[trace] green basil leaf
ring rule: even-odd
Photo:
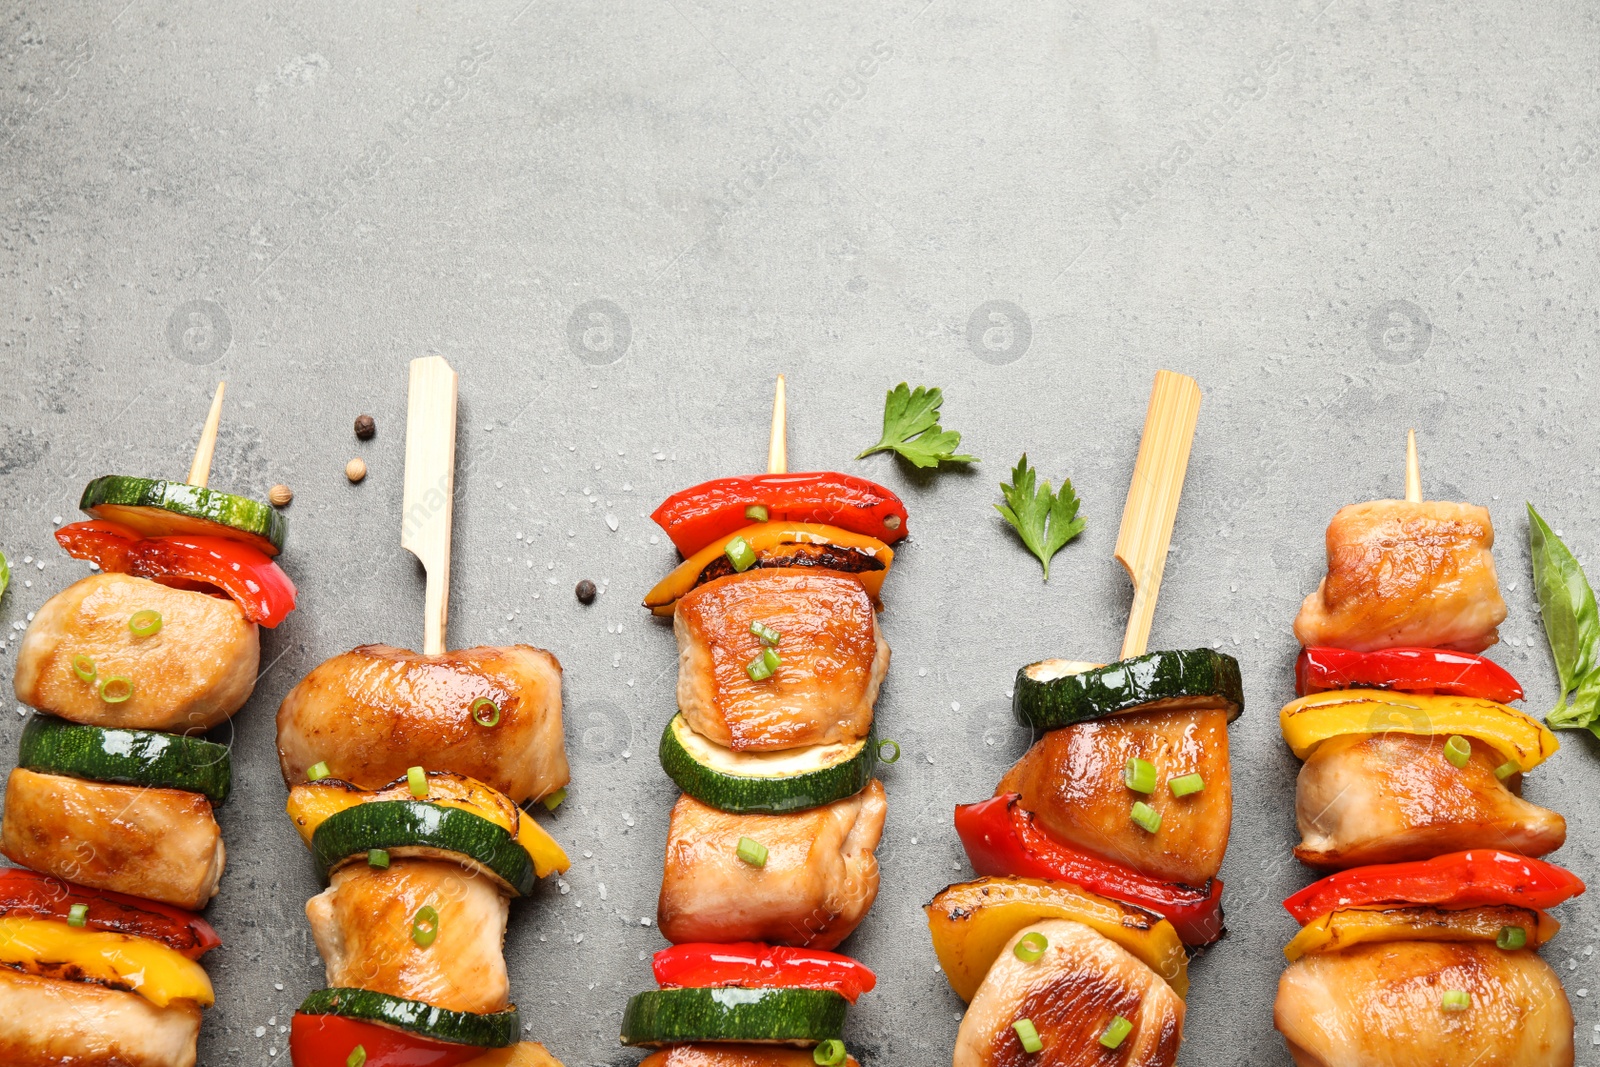
[[[1552,713],[1545,721],[1553,728],[1587,728],[1600,737],[1600,668],[1581,679],[1571,704]]]
[[[1596,645],[1600,640],[1600,611],[1597,607],[1595,595],[1575,557],[1529,503],[1528,507],[1530,544],[1534,582],[1550,647],[1560,677],[1562,705],[1568,696],[1595,667]]]

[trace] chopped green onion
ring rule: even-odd
[[[1015,945],[1013,951],[1017,959],[1027,963],[1033,963],[1042,958],[1048,946],[1048,939],[1042,934],[1035,931],[1025,934]]]
[[[1198,773],[1191,773],[1169,780],[1169,787],[1173,796],[1179,798],[1200,792],[1204,789],[1205,783],[1202,775]]]
[[[780,632],[765,625],[757,620],[750,624],[750,632],[759,638],[766,646],[777,646],[782,638]]]
[[[80,680],[92,683],[96,679],[97,669],[92,658],[82,653],[71,656],[71,667],[73,672]]]
[[[1524,948],[1527,943],[1527,932],[1522,926],[1505,926],[1500,930],[1496,940],[1497,947],[1506,951],[1512,951]]]
[[[816,1046],[813,1051],[813,1062],[824,1067],[833,1067],[844,1062],[846,1057],[846,1048],[842,1041],[835,1039],[827,1039]]]
[[[1504,781],[1511,776],[1522,772],[1522,768],[1519,762],[1515,759],[1511,759],[1496,767],[1494,772],[1498,780]]]
[[[894,764],[901,756],[901,749],[897,742],[891,739],[883,739],[878,742],[877,749],[877,758],[880,763]],[[885,755],[885,749],[892,750],[892,754]]]
[[[1036,1028],[1030,1019],[1025,1018],[1015,1021],[1011,1026],[1016,1033],[1024,1051],[1028,1053],[1037,1053],[1043,1049],[1043,1045]]]
[[[748,675],[753,681],[763,681],[771,677],[781,664],[781,659],[775,650],[768,646],[760,655],[748,663],[745,668]]]
[[[741,536],[736,536],[725,546],[724,553],[736,572],[744,572],[756,562],[756,553],[747,541]]]
[[[414,797],[421,799],[428,797],[429,790],[427,776],[423,766],[413,766],[408,768],[406,774],[409,790]]]
[[[1152,793],[1156,787],[1157,772],[1153,764],[1145,760],[1130,756],[1125,763],[1124,782],[1128,789],[1141,793],[1148,794]]]
[[[1441,997],[1441,1009],[1448,1012],[1459,1012],[1467,1010],[1471,1004],[1471,997],[1469,992],[1464,990],[1446,990]]]
[[[542,799],[542,803],[548,811],[555,811],[565,800],[567,796],[567,790],[564,786]]]
[[[103,702],[113,704],[125,702],[133,695],[133,682],[125,676],[113,676],[99,682],[99,697]]]
[[[346,1067],[362,1067],[366,1062],[367,1056],[363,1045],[358,1044],[351,1052],[347,1058]]]
[[[426,948],[433,944],[437,936],[439,925],[439,915],[436,909],[430,905],[426,905],[418,910],[414,918],[411,934],[413,942],[420,948]]]
[[[67,921],[69,926],[81,928],[86,925],[88,906],[81,903],[77,903],[70,906]]]
[[[1444,757],[1453,765],[1458,768],[1464,768],[1471,759],[1471,746],[1469,741],[1461,735],[1451,735],[1444,746]]]
[[[390,868],[390,856],[386,850],[374,848],[368,850],[367,861],[370,868],[382,870]]]
[[[133,614],[129,621],[129,629],[136,637],[147,637],[159,632],[162,627],[162,617],[158,611],[148,609],[144,609]]]
[[[747,864],[762,869],[766,864],[768,856],[768,849],[761,843],[749,837],[741,837],[738,842],[736,852],[738,858]]]
[[[1134,1025],[1127,1019],[1119,1015],[1114,1017],[1099,1039],[1100,1044],[1109,1049],[1117,1049],[1131,1032]]]
[[[497,725],[501,716],[500,707],[490,698],[481,696],[474,700],[470,707],[471,716],[480,726],[491,728]]]
[[[1156,833],[1161,825],[1161,816],[1158,811],[1143,801],[1134,803],[1130,813],[1131,819],[1149,833]]]
[[[330,771],[325,761],[319,761],[306,770],[306,774],[308,781],[313,782],[329,777]]]
[[[751,505],[746,507],[744,514],[745,518],[753,522],[762,523],[769,521],[770,515],[768,508],[762,505]],[[818,1060],[819,1063],[824,1061]]]

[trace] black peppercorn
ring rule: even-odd
[[[593,581],[585,579],[578,582],[575,589],[575,594],[580,603],[587,605],[593,603],[597,595],[597,587]]]
[[[355,419],[354,430],[356,437],[361,440],[368,440],[374,437],[376,428],[375,421],[371,415],[361,414]]]

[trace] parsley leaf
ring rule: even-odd
[[[1030,468],[1024,453],[1012,474],[1012,484],[1002,483],[1000,488],[1007,504],[994,506],[1019,535],[1027,548],[1041,561],[1047,582],[1051,557],[1085,528],[1085,521],[1077,516],[1080,504],[1069,479],[1063,479],[1059,492],[1053,492],[1048,481],[1036,484],[1036,469]]]
[[[855,457],[859,460],[878,451],[894,451],[919,468],[933,468],[944,462],[957,463],[979,462],[977,457],[955,453],[962,437],[959,432],[942,429],[939,424],[942,389],[919,386],[914,390],[903,382],[887,392],[883,421],[883,433],[879,442]]]

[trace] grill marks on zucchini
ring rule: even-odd
[[[1243,709],[1243,696],[1238,661],[1212,648],[1156,652],[1102,666],[1048,659],[1022,668],[1017,674],[1013,699],[1015,715],[1022,723],[1036,729],[1047,730],[1123,714],[1169,710],[1226,709],[1230,723]]]
[[[658,755],[664,770],[682,791],[708,805],[732,813],[782,814],[816,808],[856,794],[871,781],[876,761],[876,734],[849,744],[820,745],[767,753],[738,753],[718,745],[695,732],[679,714],[673,717],[663,734]]]
[[[231,783],[231,756],[225,746],[194,737],[141,729],[109,728],[74,723],[36,712],[25,725],[19,747],[18,765],[32,771],[117,784],[184,790],[204,795],[216,806],[228,799]]]
[[[533,859],[510,833],[486,819],[464,809],[416,801],[372,801],[349,808],[327,817],[312,835],[312,849],[323,879],[344,863],[362,860],[374,849],[386,852],[392,857],[450,858],[464,857],[515,895],[526,895],[536,879]]]
[[[841,1038],[848,1001],[833,990],[720,987],[663,989],[637,994],[629,1000],[624,1012],[620,1037],[624,1045],[653,1047],[696,1041],[769,1043],[811,1047],[825,1040]]]
[[[387,1025],[440,1041],[485,1048],[499,1048],[516,1044],[520,1038],[520,1017],[516,1006],[489,1015],[455,1011],[374,991],[347,987],[318,990],[308,995],[298,1011],[303,1015],[333,1015]]]
[[[94,518],[122,523],[146,537],[174,535],[219,535],[250,544],[269,556],[279,555],[286,537],[287,521],[266,502],[193,485],[120,475],[107,475],[89,482],[80,499],[80,509]]]

